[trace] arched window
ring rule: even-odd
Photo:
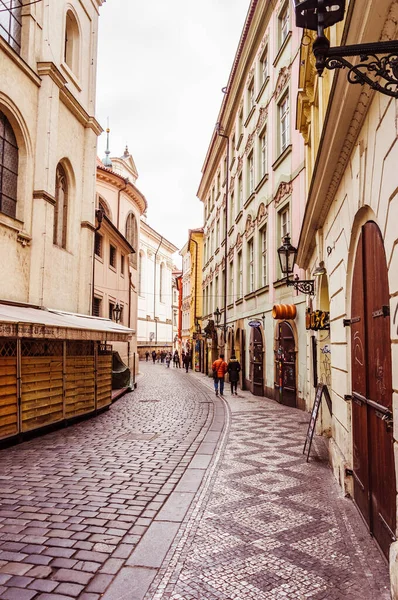
[[[2,14],[0,16],[0,35],[19,55],[21,48],[21,35],[22,21],[21,17],[22,5],[22,0],[15,0],[12,2],[0,2],[0,10]],[[7,11],[7,7],[11,7],[11,9]]]
[[[137,222],[135,217],[133,213],[130,213],[127,218],[126,225],[126,232],[125,236],[127,240],[135,250],[135,253],[130,254],[130,264],[133,268],[137,269],[137,254],[136,254],[138,247],[138,233]]]
[[[14,132],[6,116],[0,110],[0,211],[9,216],[15,218],[16,214],[17,192],[18,166],[18,147]]]
[[[68,190],[67,179],[65,171],[61,164],[58,164],[56,172],[55,206],[54,215],[54,228],[53,243],[63,248],[66,248],[67,236],[68,197]]]
[[[143,288],[144,282],[144,253],[140,251],[139,256],[139,269],[138,278],[139,276],[138,285],[138,292],[140,296],[144,296],[144,286]]]
[[[64,51],[64,61],[75,75],[79,75],[80,39],[78,22],[74,14],[70,9],[66,12]]]
[[[100,197],[99,196],[98,204],[98,208],[103,211],[103,212],[107,217],[111,219],[110,211],[108,205],[104,199]]]
[[[165,294],[165,267],[164,263],[161,263],[160,268],[160,286],[159,290],[160,302],[164,302],[165,300],[164,296]]]

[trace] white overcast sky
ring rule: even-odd
[[[111,155],[121,156],[127,143],[136,164],[139,175],[137,185],[148,201],[148,223],[180,249],[187,240],[188,229],[203,226],[203,206],[196,196],[201,176],[201,170],[223,98],[221,88],[226,86],[248,8],[251,0],[152,0],[108,0],[101,9],[99,37],[97,101],[97,117],[105,130],[108,116],[111,132]],[[105,133],[99,138],[98,155],[103,159],[105,146]]]

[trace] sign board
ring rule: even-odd
[[[314,403],[306,436],[306,438],[303,450],[303,455],[306,451],[307,445],[308,443],[307,458],[308,463],[313,436],[315,431],[315,427],[318,414],[322,399],[322,396],[324,396],[328,406],[330,412],[332,415],[332,405],[330,397],[327,386],[323,383],[319,383],[317,387],[316,392]]]
[[[314,311],[308,310],[306,314],[306,329],[315,331],[330,330],[330,322],[329,320],[330,314],[328,311],[322,311],[318,310]]]
[[[150,341],[153,341],[155,337],[155,333],[154,332],[150,332],[149,337]]]
[[[260,320],[251,320],[253,321],[249,321],[248,325],[251,327],[261,327],[262,323]]]

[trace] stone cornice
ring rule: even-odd
[[[56,202],[55,197],[47,192],[43,190],[34,190],[33,193],[33,199],[41,199],[45,201],[54,206]]]
[[[61,72],[55,64],[55,63],[48,61],[44,62],[37,62],[37,70],[40,77],[49,76],[56,85],[61,89],[67,84],[67,79],[63,76]]]
[[[111,184],[119,190],[123,190],[136,204],[139,209],[141,215],[143,215],[147,209],[147,202],[145,198],[137,188],[132,183],[110,169],[97,165],[97,180],[103,182]]]
[[[0,52],[8,56],[27,77],[38,87],[40,87],[40,78],[31,68],[9,45],[1,36],[0,38]]]
[[[98,136],[102,133],[103,129],[96,119],[88,114],[79,102],[74,96],[68,88],[64,87],[60,89],[60,98],[63,103],[72,113],[77,118],[79,122],[87,128],[92,129],[94,133]]]

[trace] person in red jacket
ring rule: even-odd
[[[224,354],[220,354],[220,358],[213,362],[212,369],[213,370],[214,386],[216,396],[218,396],[218,385],[220,382],[220,395],[223,396],[224,386],[224,380],[228,367],[227,363],[224,360]]]

